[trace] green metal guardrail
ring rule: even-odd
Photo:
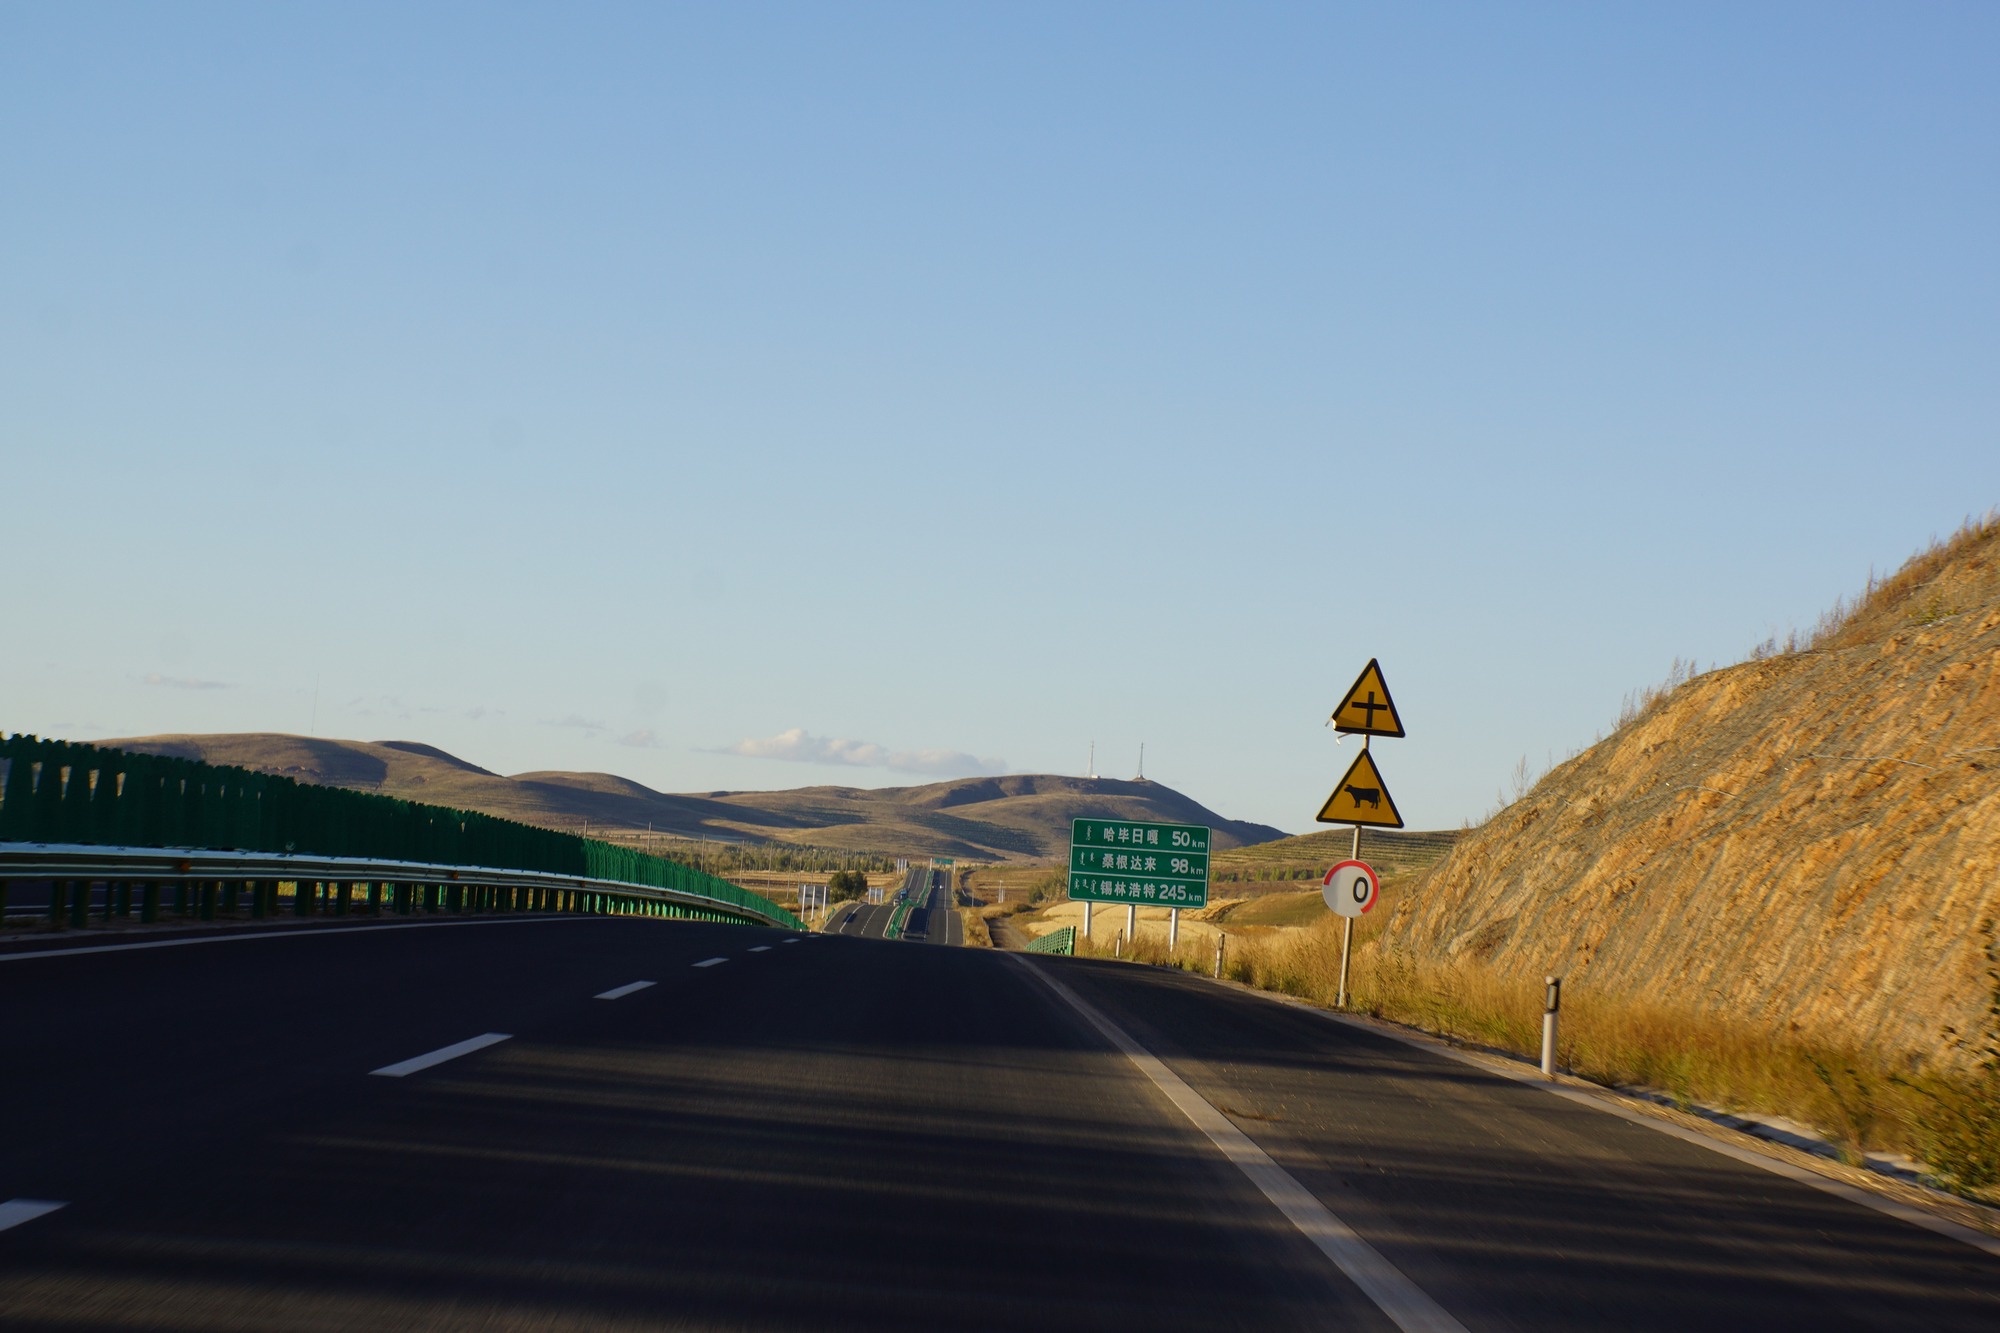
[[[17,734],[0,742],[8,773],[0,789],[0,843],[61,845],[78,854],[91,847],[183,850],[193,853],[266,853],[264,859],[204,864],[206,874],[236,870],[244,884],[264,880],[274,911],[278,881],[346,882],[444,880],[429,887],[450,902],[454,893],[535,891],[534,903],[502,910],[636,910],[640,901],[679,908],[697,904],[726,917],[804,930],[804,922],[759,894],[668,859],[571,834],[489,816],[168,756],[148,755]],[[4,878],[45,878],[47,854],[21,845],[0,862],[0,902],[4,902]],[[293,857],[348,859],[348,864],[310,870],[287,859]],[[104,858],[86,856],[71,868],[79,874]],[[193,863],[185,858],[174,869],[190,875]],[[267,890],[253,892],[254,910]]]
[[[1074,956],[1075,928],[1066,926],[1035,939],[1026,946],[1025,952],[1055,954],[1066,956]]]
[[[884,938],[892,940],[901,938],[907,919],[915,905],[913,900],[906,899],[898,904],[884,930]]]

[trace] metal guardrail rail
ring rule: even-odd
[[[209,920],[232,913],[243,898],[253,919],[280,914],[280,884],[295,884],[290,907],[294,915],[468,912],[569,912],[666,916],[798,928],[793,914],[757,898],[766,909],[698,892],[586,876],[425,862],[193,849],[111,847],[86,844],[0,843],[0,915],[6,911],[9,881],[50,882],[47,914],[54,925],[86,926],[93,908],[92,884],[105,883],[102,917],[138,915],[149,923],[167,914]]]

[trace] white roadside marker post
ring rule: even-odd
[[[1086,900],[1083,918],[1083,934],[1086,940],[1091,940],[1091,930],[1092,910],[1093,904],[1090,900]]]
[[[1178,908],[1173,906],[1170,910],[1169,929],[1169,953],[1171,954],[1177,946],[1178,924]]]
[[[1215,977],[1219,979],[1222,975],[1224,960],[1226,935],[1218,929],[1216,945]]]
[[[1541,1061],[1541,1070],[1549,1080],[1554,1081],[1556,1076],[1556,1052],[1557,1048],[1561,977],[1550,975],[1545,977],[1546,990]]]
[[[1125,937],[1129,940],[1136,941],[1136,903],[1128,903],[1128,912],[1125,930]]]

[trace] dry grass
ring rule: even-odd
[[[1820,1128],[1854,1162],[1864,1150],[1906,1152],[1928,1162],[1941,1183],[1976,1197],[2000,1200],[2000,1059],[1993,1055],[1973,1074],[1910,1067],[1870,1052],[1798,1041],[1780,1033],[1585,992],[1565,995],[1558,1060],[1564,1069],[1608,1086],[1640,1085],[1664,1090],[1678,1102],[1787,1116]],[[1474,963],[1433,964],[1381,946],[1379,916],[1360,922],[1349,978],[1350,1008],[1420,1028],[1446,1040],[1490,1047],[1532,1058],[1540,1055],[1542,991]],[[1223,975],[1231,979],[1331,1007],[1338,987],[1341,926],[1331,915],[1304,929],[1232,939]],[[1147,957],[1140,959],[1208,973],[1214,957],[1184,951],[1181,958]],[[1995,1023],[2000,1026],[2000,978],[1996,978]]]
[[[991,948],[993,944],[987,923],[978,908],[958,908],[963,925],[964,941],[968,947]]]
[[[980,906],[999,902],[999,891],[1005,887],[1007,906],[1027,902],[1030,889],[1060,872],[1060,867],[1043,864],[1010,863],[996,865],[961,867],[955,882]]]

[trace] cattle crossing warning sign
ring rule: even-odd
[[[1404,823],[1386,786],[1368,751],[1364,750],[1355,760],[1315,819],[1321,822],[1401,828]]]
[[[1337,732],[1403,738],[1405,733],[1377,659],[1372,659],[1334,710],[1330,720]]]

